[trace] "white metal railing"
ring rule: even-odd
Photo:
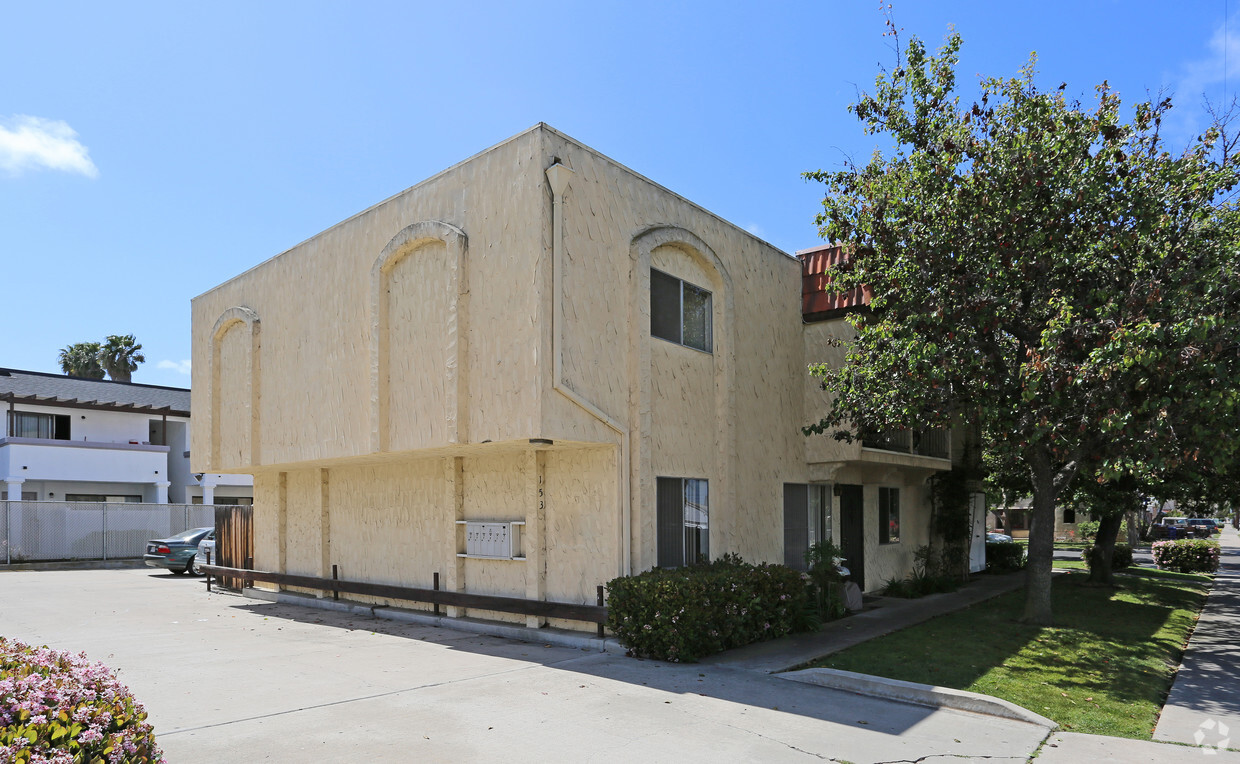
[[[0,565],[32,561],[133,559],[142,557],[147,540],[169,537],[190,528],[214,526],[214,505],[41,501],[0,501]]]

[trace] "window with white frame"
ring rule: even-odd
[[[657,566],[669,568],[695,564],[709,560],[709,514],[708,481],[702,479],[672,478],[658,477],[657,482]]]
[[[707,352],[712,352],[712,296],[710,292],[675,277],[652,268],[651,273],[651,336]]]
[[[815,543],[832,539],[831,495],[827,484],[801,484],[785,483],[784,488],[784,547],[785,565],[797,570],[807,570],[806,554]]]
[[[879,487],[879,510],[878,514],[879,528],[879,544],[885,544],[898,543],[900,539],[900,493],[899,488]]]

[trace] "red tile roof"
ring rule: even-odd
[[[838,317],[859,309],[869,303],[872,293],[868,286],[857,287],[841,294],[837,294],[824,291],[825,286],[831,281],[827,271],[833,266],[846,263],[850,256],[838,245],[824,245],[796,252],[796,256],[802,263],[802,308],[803,320],[809,322],[825,320]]]

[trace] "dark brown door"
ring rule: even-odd
[[[864,516],[863,489],[861,485],[837,485],[839,492],[840,530],[840,547],[845,560],[844,564],[850,571],[849,579],[857,584],[864,592],[866,588],[864,572]]]

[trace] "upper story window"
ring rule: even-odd
[[[651,332],[652,336],[706,352],[712,352],[712,296],[709,291],[652,268],[651,273]]]
[[[70,440],[70,416],[16,411],[10,411],[7,434],[12,437],[66,440]]]

